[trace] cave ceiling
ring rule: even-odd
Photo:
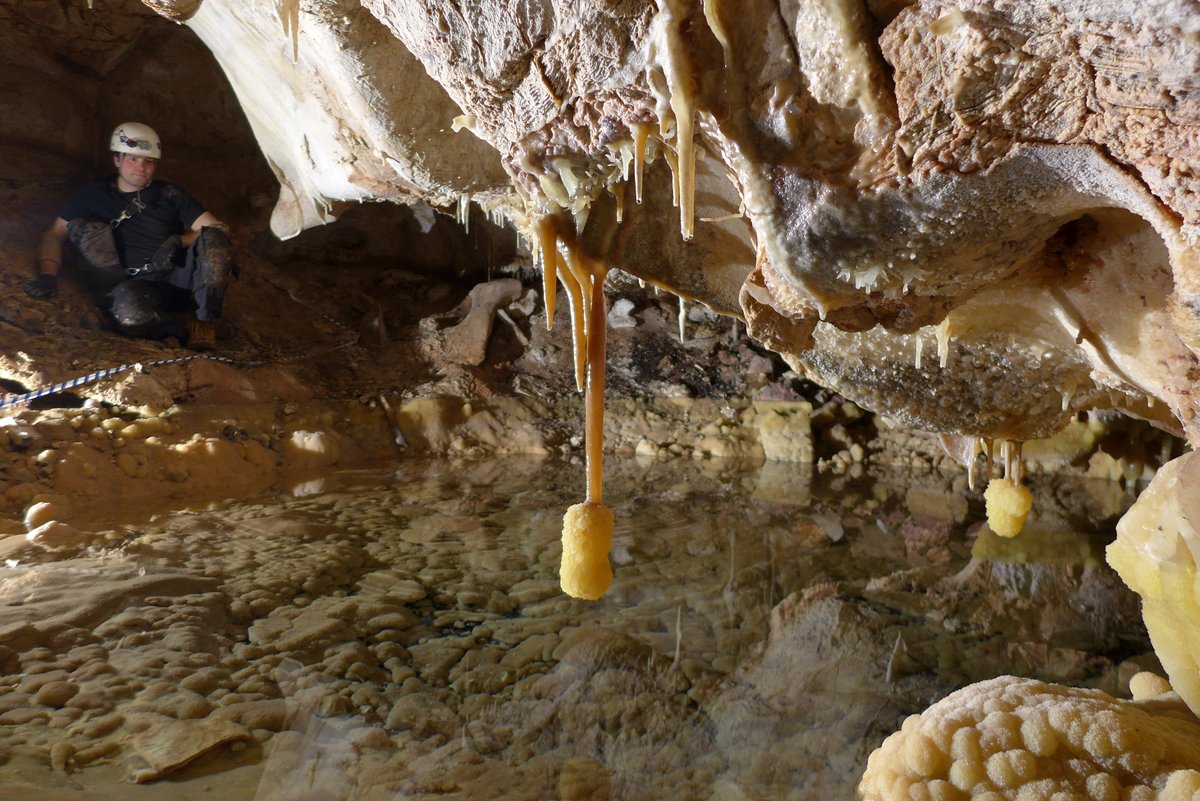
[[[1185,0],[1059,2],[786,0],[564,2],[560,0],[144,0],[156,12],[193,29],[223,67],[281,188],[270,226],[282,238],[333,220],[347,201],[424,202],[451,210],[472,202],[537,241],[597,260],[746,320],[750,333],[809,377],[903,424],[951,433],[1019,440],[1049,435],[1083,409],[1114,408],[1200,442],[1196,397],[1200,344],[1200,8]]]

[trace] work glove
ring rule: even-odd
[[[172,235],[163,241],[150,260],[150,274],[159,275],[170,272],[183,263],[183,252],[181,239],[180,235]]]
[[[27,282],[24,287],[27,294],[33,298],[44,299],[52,298],[57,294],[58,288],[57,276],[48,274],[41,274],[36,278]]]

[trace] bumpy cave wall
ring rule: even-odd
[[[752,334],[819,382],[907,425],[967,435],[1021,440],[1050,434],[1083,409],[1114,408],[1198,440],[1196,401],[1200,320],[1197,88],[1200,13],[1186,1],[1019,3],[990,0],[896,3],[800,0],[610,2],[594,4],[485,2],[462,5],[433,0],[292,0],[284,3],[156,0],[148,5],[195,30],[225,69],[282,189],[270,225],[284,237],[329,219],[344,201],[373,198],[454,206],[473,201],[529,235],[550,231],[563,249],[614,265],[747,320]]]

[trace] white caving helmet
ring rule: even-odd
[[[157,159],[161,159],[161,147],[159,135],[151,128],[145,124],[134,122],[127,122],[119,125],[113,131],[110,142],[110,150],[117,153],[125,153]]]

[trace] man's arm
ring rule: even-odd
[[[51,298],[57,293],[57,278],[62,258],[62,246],[67,236],[67,220],[58,217],[53,224],[43,235],[36,266],[38,277],[26,283],[25,290],[31,296],[37,298]]]
[[[53,224],[43,235],[38,257],[37,270],[40,275],[57,276],[62,258],[62,246],[68,234],[68,221],[62,218],[57,218]]]
[[[192,242],[196,239],[203,228],[208,227],[214,227],[229,233],[229,228],[226,224],[222,222],[211,213],[206,211],[197,218],[192,225],[192,230],[186,233],[181,236],[181,242],[184,247],[190,246]]]

